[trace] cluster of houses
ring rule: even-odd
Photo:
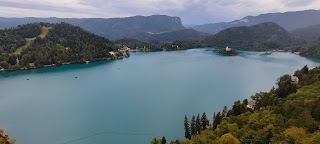
[[[126,46],[121,47],[123,48],[118,49],[118,52],[121,52],[124,57],[129,57],[129,53],[131,50],[132,49]],[[115,56],[117,52],[111,51],[110,50],[109,54]]]

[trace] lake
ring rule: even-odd
[[[158,52],[137,52],[131,53],[131,57],[126,59],[85,64],[69,65],[15,72],[0,73],[0,126],[9,136],[17,139],[16,144],[118,144],[128,143],[145,144],[150,142],[153,137],[161,137],[165,135],[167,139],[184,139],[184,116],[188,114],[189,122],[193,114],[206,112],[211,124],[214,111],[221,111],[224,105],[231,107],[234,101],[249,98],[257,92],[270,90],[280,76],[284,74],[293,74],[295,70],[299,69],[306,65],[312,68],[320,65],[319,60],[302,57],[290,53],[274,52],[270,54],[263,52],[242,51],[240,55],[231,57],[218,55],[210,48],[192,49],[184,51]]]

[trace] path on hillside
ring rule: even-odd
[[[34,41],[37,37],[32,37],[34,38],[26,38],[26,44],[16,49],[16,51],[12,54],[18,55],[25,49],[29,47]],[[52,29],[52,27],[47,27],[43,26],[42,29],[41,34],[38,35],[39,37],[43,39],[44,38],[45,38],[49,31],[49,29]]]

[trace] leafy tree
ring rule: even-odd
[[[320,142],[320,132],[317,132],[315,133],[310,137],[303,140],[303,144],[319,144]]]
[[[230,133],[226,133],[228,134],[225,134],[219,139],[218,143],[221,144],[240,144],[240,141],[231,134]]]
[[[288,128],[283,132],[285,137],[286,138],[288,139],[290,143],[301,143],[304,138],[306,137],[306,133],[304,129],[302,128],[295,127],[292,127]]]
[[[185,134],[185,138],[187,139],[191,139],[190,129],[188,119],[186,115],[184,120]]]
[[[151,144],[160,144],[160,141],[156,138],[154,137],[150,143]]]
[[[277,82],[278,88],[276,91],[277,91],[277,96],[280,98],[284,98],[288,96],[289,94],[294,93],[297,91],[297,87],[296,84],[292,83],[291,76],[289,75],[285,75],[281,77],[280,77]]]
[[[13,65],[17,64],[17,60],[16,62],[17,56],[16,55],[13,55],[9,56],[9,57],[7,62],[11,65]]]
[[[1,61],[0,64],[1,67],[5,69],[8,69],[9,68],[9,64],[5,61]]]

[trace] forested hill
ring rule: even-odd
[[[253,109],[247,107],[251,102],[247,100],[239,101],[235,102],[231,109],[224,107],[222,111],[213,114],[213,119],[209,127],[205,113],[201,119],[198,116],[196,121],[194,115],[190,121],[191,116],[186,116],[184,121],[186,141],[181,142],[178,140],[172,142],[172,144],[226,144],[238,144],[242,143],[247,144],[266,144],[270,143],[277,144],[316,144],[320,143],[320,89],[320,66],[309,71],[308,67],[306,66],[294,73],[294,74],[299,80],[292,81],[291,75],[284,75],[277,80],[277,88],[273,88],[268,92],[260,92],[251,97],[252,99],[256,101]],[[151,143],[159,143],[158,139],[154,139]],[[181,118],[181,125],[183,125],[183,118]]]
[[[161,43],[179,41],[187,41],[198,40],[202,40],[211,35],[206,33],[196,31],[192,29],[183,29],[181,30],[171,31],[167,32],[157,33],[138,33],[134,36],[132,38],[145,42],[159,42]]]
[[[233,47],[253,49],[258,50],[281,49],[288,47],[294,46],[298,46],[304,44],[304,41],[293,37],[292,35],[283,28],[275,23],[271,22],[267,22],[248,27],[246,26],[229,28],[220,32],[214,36],[210,36],[206,38],[205,43],[214,46],[221,46],[223,47],[228,46]]]
[[[313,25],[308,27],[297,29],[291,32],[293,35],[297,37],[305,40],[308,41],[308,42],[318,40],[316,39],[320,38],[320,24],[316,24],[318,25]]]
[[[57,24],[41,23],[35,23],[33,24],[26,24],[13,29],[8,29],[0,30],[0,69],[13,70],[25,69],[35,67],[40,67],[48,65],[57,65],[69,63],[78,63],[86,61],[92,61],[112,59],[121,57],[121,53],[117,53],[117,55],[112,55],[108,52],[116,50],[115,45],[109,40],[86,31],[79,27],[64,23]]]
[[[84,29],[100,36],[113,40],[123,39],[128,37],[131,38],[135,36],[139,33],[144,33],[142,34],[151,33],[156,33],[167,32],[185,29],[181,22],[181,20],[179,17],[175,17],[163,15],[154,15],[150,16],[136,16],[121,18],[111,18],[107,19],[101,18],[83,18],[79,19],[75,18],[0,18],[0,28],[6,28],[15,27],[18,25],[30,23],[39,22],[57,23],[64,22],[79,26]]]
[[[192,27],[194,29],[198,31],[204,32],[212,34],[216,34],[221,31],[228,28],[233,27],[246,26],[250,26],[265,22],[273,22],[278,24],[286,29],[286,30],[291,31],[300,28],[302,28],[318,24],[320,23],[320,10],[306,10],[304,11],[296,11],[280,13],[269,13],[263,14],[256,16],[247,16],[241,19],[232,21],[233,22],[225,22],[209,24],[200,25]]]
[[[320,57],[320,37],[319,39],[309,43],[301,48],[300,50],[301,54],[300,52],[301,55],[309,56],[313,56]]]

